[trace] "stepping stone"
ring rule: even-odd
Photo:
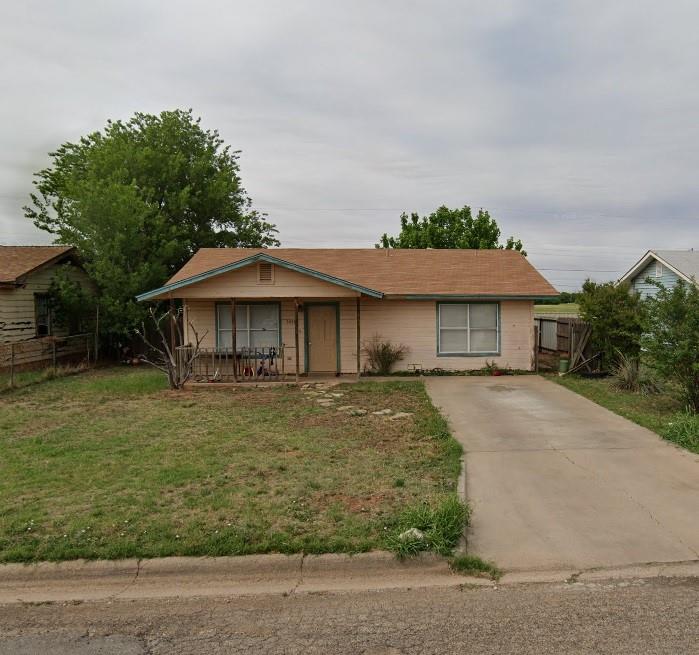
[[[386,416],[392,414],[392,410],[390,409],[382,409],[384,410],[380,410],[372,412],[373,415],[382,416]]]
[[[345,394],[341,392],[337,392],[328,394],[336,398],[340,398],[344,396]]]
[[[413,415],[412,413],[404,412],[399,412],[389,417],[389,420],[395,420],[409,417]]]
[[[350,405],[345,405],[337,408],[338,411],[346,411],[354,409],[354,406]]]
[[[355,416],[362,416],[367,414],[369,412],[365,409],[354,409],[350,410],[350,415]]]

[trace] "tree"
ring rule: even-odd
[[[50,284],[48,291],[49,302],[56,325],[67,328],[71,334],[86,331],[94,327],[96,308],[96,300],[93,292],[86,289],[84,285],[77,281],[73,264],[68,263],[56,269]]]
[[[580,315],[591,327],[591,344],[595,353],[602,352],[602,363],[608,367],[614,366],[620,353],[628,357],[638,357],[640,350],[640,339],[642,331],[643,307],[639,294],[631,291],[628,284],[596,283],[588,279],[583,285],[582,293],[577,296],[580,307]]]
[[[174,110],[155,115],[136,113],[128,122],[109,121],[104,129],[81,138],[77,143],[66,143],[51,154],[51,166],[34,175],[36,192],[31,194],[31,205],[24,208],[25,214],[39,228],[56,235],[56,242],[77,246],[86,270],[96,284],[100,298],[101,323],[107,335],[119,340],[127,336],[145,317],[147,309],[134,300],[136,294],[160,286],[201,247],[239,246],[262,247],[278,244],[275,227],[253,208],[239,177],[238,153],[225,146],[217,131],[204,130],[191,111]]]
[[[420,218],[416,212],[408,216],[405,212],[400,216],[401,228],[400,233],[395,237],[383,234],[377,247],[420,249],[424,248],[447,249],[510,249],[519,251],[526,256],[521,240],[516,240],[510,235],[503,246],[499,241],[501,232],[497,223],[486,210],[480,209],[474,219],[470,206],[465,206],[460,209],[450,209],[443,205],[426,217]]]
[[[658,288],[657,295],[646,300],[647,313],[642,341],[644,356],[648,362],[663,378],[676,382],[681,391],[682,397],[689,410],[694,413],[699,412],[699,291],[695,283],[687,284],[681,280],[670,290],[656,281],[652,281]]]

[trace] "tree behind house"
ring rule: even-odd
[[[669,289],[654,281],[658,289],[656,296],[646,299],[647,317],[642,342],[645,357],[650,365],[666,380],[674,381],[678,386],[689,411],[695,413],[699,411],[699,291],[694,283],[688,284],[680,280],[673,288]]]

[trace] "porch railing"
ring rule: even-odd
[[[262,381],[283,379],[285,375],[284,364],[284,344],[280,346],[250,348],[246,347],[240,348],[234,353],[232,348],[200,348],[191,365],[192,369],[190,380],[197,382]],[[185,366],[192,355],[193,346],[179,346],[177,350],[178,366]]]

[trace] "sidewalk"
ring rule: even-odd
[[[260,595],[285,595],[316,592],[347,592],[438,587],[482,586],[495,588],[505,585],[536,583],[567,583],[626,578],[681,577],[699,576],[699,561],[670,564],[648,564],[615,569],[567,570],[507,573],[499,582],[454,573],[444,558],[427,555],[404,561],[398,561],[392,553],[374,552],[357,555],[258,555],[237,557],[197,558],[179,557],[143,560],[91,561],[80,560],[60,563],[12,564],[0,566],[0,604],[87,601],[125,599],[255,596]]]

